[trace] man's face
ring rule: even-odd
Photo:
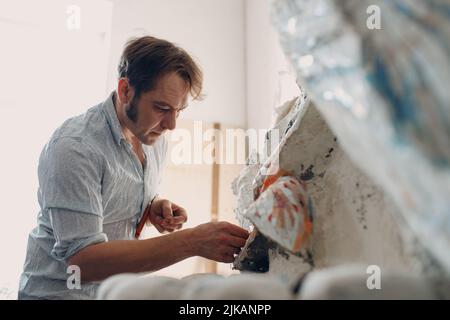
[[[168,130],[173,130],[176,126],[176,120],[181,110],[187,107],[187,102],[189,91],[189,86],[183,79],[174,72],[165,75],[158,79],[155,88],[150,91],[142,93],[137,100],[135,96],[129,103],[124,106],[126,115],[125,120],[126,125],[136,138],[144,144],[149,145],[153,144],[160,136]]]

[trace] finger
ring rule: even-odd
[[[246,230],[236,225],[228,223],[228,229],[231,234],[241,238],[247,239],[249,235],[249,232]]]
[[[172,220],[171,219],[173,218],[172,207],[170,201],[167,201],[167,200],[162,203],[162,215],[164,219]]]
[[[185,209],[176,205],[173,204],[172,207],[174,215],[174,217],[179,217],[180,221],[182,222],[186,222],[188,217],[187,218],[187,213]]]
[[[172,224],[166,223],[161,225],[165,228],[175,229],[179,229],[181,228],[183,224],[182,223],[178,224]]]
[[[229,244],[234,247],[239,248],[244,247],[246,243],[246,240],[242,238],[231,236],[229,238]]]
[[[151,223],[155,225],[156,224],[161,224],[165,221],[159,216],[155,215],[151,215],[149,219]]]
[[[233,263],[235,259],[235,258],[231,256],[228,256],[221,261],[221,262],[226,263]]]
[[[171,223],[174,224],[181,224],[186,222],[186,218],[183,216],[175,216],[171,219]]]
[[[175,225],[171,225],[167,227],[171,228],[175,230],[178,230],[182,228],[183,224],[177,224]]]
[[[170,233],[174,232],[176,230],[173,228],[169,228],[167,227],[163,229],[166,229],[164,230]]]
[[[233,247],[232,249],[232,253],[235,254],[239,254],[241,252],[241,248],[239,247]]]
[[[165,230],[166,229],[161,226],[157,224],[154,224],[155,228],[159,231],[157,232],[163,233]]]
[[[178,230],[182,228],[183,224],[179,224],[175,226],[175,229]]]
[[[230,263],[234,262],[235,258],[233,253],[229,252],[229,253],[224,254],[221,259],[223,261],[220,261],[226,263]]]
[[[164,220],[159,224],[165,228],[170,228],[174,229],[175,227],[184,224],[182,223],[176,223],[172,220],[173,221]]]

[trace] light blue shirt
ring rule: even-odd
[[[90,245],[107,241],[133,239],[137,224],[146,206],[157,194],[168,143],[164,136],[159,138],[152,147],[143,145],[146,160],[144,167],[132,150],[131,144],[125,140],[115,110],[112,93],[106,101],[89,109],[86,113],[65,121],[54,133],[42,151],[39,159],[38,172],[39,185],[38,198],[40,209],[36,227],[29,234],[26,259],[19,286],[19,299],[90,299],[95,297],[99,283],[81,283],[81,289],[68,289],[67,281],[74,273],[68,271],[68,259],[82,249]]]

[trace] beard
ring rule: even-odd
[[[135,96],[130,103],[125,107],[125,113],[127,117],[133,124],[137,124],[138,118],[138,100]],[[155,136],[154,134],[144,134],[139,132],[135,129],[129,128],[140,142],[146,145],[152,145],[158,140],[159,136]]]
[[[133,97],[132,101],[125,107],[125,111],[127,118],[134,123],[136,123],[137,122],[138,114],[137,100],[139,100],[135,97]]]

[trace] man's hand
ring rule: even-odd
[[[168,232],[172,232],[176,230],[181,229],[183,224],[187,221],[187,214],[185,209],[170,201],[165,199],[161,199],[157,198],[152,203],[146,210],[149,210],[147,224],[152,224],[161,233]]]
[[[208,222],[200,225],[192,229],[192,234],[189,240],[195,254],[206,258],[220,262],[230,263],[234,261],[235,255],[239,253],[242,247],[244,246],[249,235],[248,231],[236,225],[226,222]]]

